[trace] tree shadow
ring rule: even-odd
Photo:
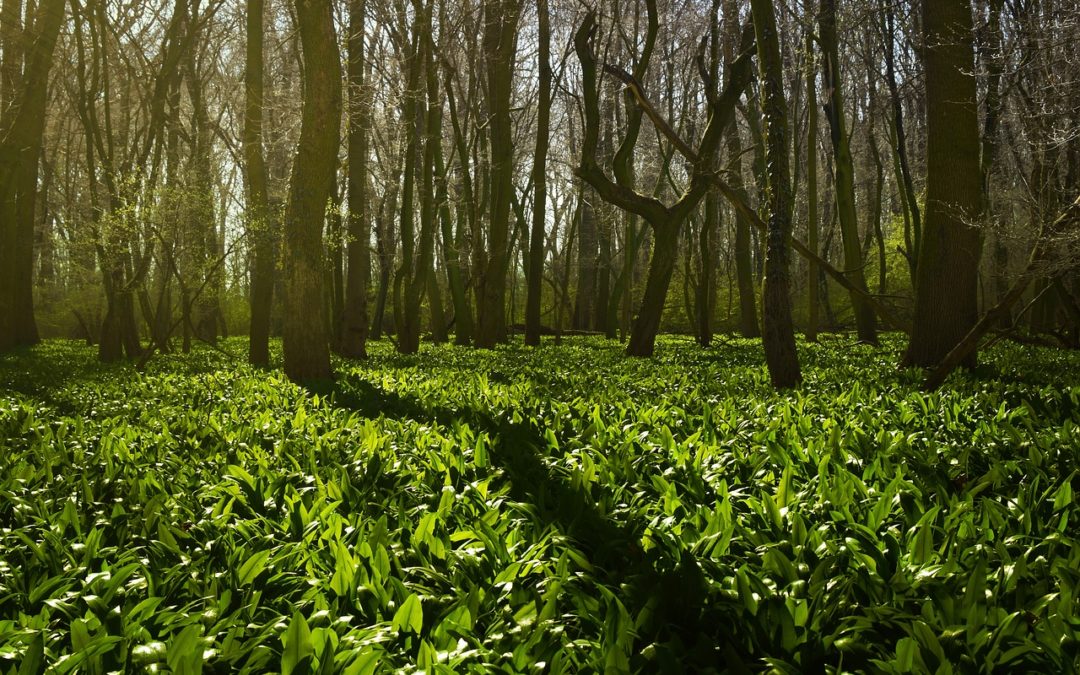
[[[331,403],[368,417],[383,417],[452,426],[455,421],[487,433],[491,441],[489,460],[507,476],[511,498],[533,505],[545,526],[553,526],[570,539],[587,558],[604,586],[619,589],[618,596],[637,625],[631,664],[636,672],[713,672],[724,660],[731,672],[750,672],[744,665],[745,647],[739,648],[738,634],[722,601],[710,597],[707,580],[693,554],[680,548],[674,550],[657,547],[645,553],[639,543],[646,528],[646,523],[619,521],[599,509],[596,500],[543,462],[548,445],[543,429],[530,421],[514,422],[475,408],[451,409],[383,389],[355,375],[312,387],[315,394],[331,396]]]
[[[58,392],[78,382],[101,379],[102,375],[120,372],[131,367],[130,362],[104,363],[97,359],[96,351],[74,341],[49,340],[30,347],[20,347],[0,355],[0,392],[8,391],[48,401]]]

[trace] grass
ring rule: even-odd
[[[530,351],[517,344],[487,352],[427,344],[417,356],[397,356],[388,343],[374,343],[369,362],[337,362],[338,379],[305,389],[212,351],[156,358],[147,372],[95,363],[93,351],[74,342],[50,342],[0,360],[0,673],[65,672],[508,672],[1077,672],[1080,563],[1080,427],[1080,355],[1013,345],[997,346],[977,373],[955,376],[939,394],[920,393],[918,373],[896,371],[898,339],[877,350],[836,337],[799,347],[807,383],[793,393],[770,390],[758,343],[728,339],[708,351],[669,336],[652,360],[626,360],[617,344],[587,338]],[[227,351],[245,354],[243,342],[227,341]]]

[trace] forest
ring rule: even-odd
[[[232,672],[331,673],[1080,673],[1080,242],[1080,1],[1046,0],[0,0],[0,673]]]

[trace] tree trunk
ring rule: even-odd
[[[711,190],[705,197],[704,218],[699,236],[700,259],[698,285],[696,291],[696,304],[698,331],[698,341],[701,346],[707,347],[712,343],[713,331],[712,320],[715,307],[715,278],[716,262],[714,237],[720,226],[720,209],[719,196]]]
[[[632,296],[635,283],[637,258],[640,246],[648,234],[648,228],[640,225],[638,215],[630,211],[625,211],[624,216],[625,229],[622,262],[620,271],[616,278],[608,306],[609,316],[608,337],[614,337],[615,315],[619,315],[619,326],[624,336],[630,331],[632,312]],[[622,103],[626,113],[626,126],[622,140],[612,159],[612,171],[618,184],[632,190],[636,189],[637,179],[635,161],[635,150],[641,127],[643,111],[636,103],[632,89],[623,90]],[[647,27],[641,53],[635,61],[633,78],[640,82],[645,76],[654,51],[659,27],[659,17],[655,2],[646,2],[647,18]],[[665,170],[673,152],[667,153],[661,173]]]
[[[433,264],[435,215],[434,192],[434,144],[441,141],[441,102],[439,98],[435,68],[430,62],[433,49],[430,38],[431,28],[431,3],[417,9],[413,33],[417,42],[415,52],[409,56],[408,90],[404,106],[407,146],[401,210],[402,262],[397,283],[401,283],[404,300],[398,331],[397,349],[402,353],[417,353],[419,346],[422,298],[428,289],[428,276]],[[420,181],[415,190],[419,202],[420,220],[419,247],[415,252],[413,192],[416,162],[420,164]]]
[[[808,204],[807,245],[812,253],[819,254],[818,240],[819,236],[818,173],[818,112],[816,60],[812,42],[812,37],[809,33],[806,38],[807,72],[807,103],[808,111],[807,134],[807,200]],[[819,316],[819,305],[820,273],[816,260],[808,259],[807,266],[808,311],[805,336],[808,341],[816,341],[820,321]]]
[[[584,202],[580,214],[578,234],[577,284],[574,307],[574,315],[571,325],[575,330],[592,330],[593,305],[597,295],[597,257],[598,243],[596,214],[591,190],[586,189],[583,195]]]
[[[547,0],[537,0],[539,47],[539,84],[536,140],[533,167],[534,198],[530,238],[525,325],[525,345],[536,346],[540,343],[542,284],[544,268],[544,245],[546,222],[547,183],[546,179],[551,99],[550,30]]]
[[[434,341],[445,342],[447,338],[441,291],[437,279],[434,266],[437,220],[436,154],[442,138],[443,110],[434,50],[435,46],[431,38],[431,3],[425,13],[423,52],[425,68],[427,105],[424,115],[424,140],[419,191],[421,225],[419,255],[416,268],[423,274],[417,278],[412,303],[419,309],[421,296],[426,293],[429,299],[430,324]]]
[[[368,319],[367,300],[370,273],[370,227],[368,187],[369,140],[368,133],[371,121],[371,88],[366,81],[365,32],[366,0],[350,0],[348,7],[349,26],[347,75],[348,79],[348,163],[347,276],[338,350],[341,355],[350,358],[367,358]]]
[[[831,131],[831,138],[834,154],[835,184],[838,216],[843,244],[845,272],[854,285],[861,291],[867,291],[860,244],[856,211],[853,164],[846,121],[839,62],[839,53],[836,23],[836,0],[821,0],[819,19],[819,34],[822,48],[824,84],[829,95],[825,108]],[[877,342],[875,317],[872,309],[863,296],[856,292],[849,293],[859,341],[873,344]]]
[[[751,5],[756,36],[761,86],[761,102],[765,120],[766,160],[768,183],[769,227],[766,245],[766,259],[763,292],[763,342],[772,385],[778,388],[794,387],[802,380],[796,349],[789,292],[789,238],[791,234],[791,207],[787,106],[783,91],[783,67],[772,0],[752,0]]]
[[[460,215],[456,232],[449,203],[447,182],[441,143],[435,145],[436,199],[438,203],[442,239],[443,260],[447,270],[447,281],[454,312],[455,344],[466,345],[470,343],[473,330],[472,314],[465,286],[461,250],[464,232],[464,217]]]
[[[466,252],[466,244],[478,229],[478,216],[466,138],[459,121],[451,73],[445,73],[444,80],[447,104],[453,133],[454,146],[458,159],[458,172],[462,198],[458,201],[456,230],[451,230],[448,207],[444,208],[443,224],[444,244],[448,251],[447,262],[455,308],[455,344],[467,345],[472,343],[475,332],[474,310],[465,284],[470,260]],[[436,148],[436,166],[442,166],[441,148]],[[439,169],[440,175],[444,173],[445,169]],[[439,199],[445,203],[445,196]],[[443,195],[446,190],[444,180]]]
[[[328,262],[327,271],[327,309],[328,331],[332,348],[339,351],[341,341],[345,299],[345,258],[346,248],[344,224],[342,213],[341,187],[337,170],[334,172],[334,185],[331,191],[331,200],[327,217],[326,235],[327,239],[326,245]]]
[[[269,348],[270,318],[273,296],[275,261],[275,220],[268,207],[267,170],[263,148],[264,60],[263,55],[264,31],[264,0],[248,0],[246,23],[245,118],[243,145],[246,172],[248,208],[248,231],[254,253],[251,276],[251,309],[249,351],[249,363],[262,367],[269,365]]]
[[[922,219],[909,164],[907,153],[906,131],[903,116],[903,106],[900,98],[895,69],[895,45],[896,41],[895,12],[893,3],[885,3],[884,24],[883,28],[885,47],[886,82],[888,86],[893,113],[892,126],[892,136],[895,159],[905,215],[910,220],[911,232],[908,245],[907,256],[913,284],[916,276],[918,255],[921,246],[922,232]]]
[[[668,289],[678,255],[679,232],[682,227],[669,225],[670,226],[654,226],[655,244],[648,270],[644,294],[632,327],[630,340],[627,349],[627,354],[639,357],[649,357],[653,355],[656,336],[659,330]]]
[[[976,222],[982,211],[978,116],[973,56],[972,14],[969,0],[923,0],[923,28],[925,35],[925,79],[927,110],[927,185],[926,218],[917,267],[913,331],[905,359],[906,365],[928,367],[938,364],[953,347],[959,343],[977,321],[977,284],[981,237]],[[977,355],[973,352],[965,357],[962,365],[973,366]]]
[[[297,23],[303,57],[304,92],[300,136],[293,165],[289,197],[285,218],[285,297],[286,313],[283,332],[284,364],[286,375],[294,381],[331,377],[328,337],[322,315],[325,298],[323,290],[323,228],[326,207],[333,184],[339,138],[341,111],[341,66],[329,0],[296,0]]]
[[[397,195],[399,189],[400,163],[390,181],[389,194],[384,197],[375,230],[377,257],[379,261],[379,277],[370,331],[370,339],[377,340],[381,338],[384,327],[386,307],[392,283],[394,258],[393,215],[396,211]]]
[[[191,131],[192,143],[190,160],[192,189],[185,200],[185,212],[189,229],[194,239],[194,277],[205,282],[195,301],[193,316],[195,337],[206,343],[216,345],[222,276],[215,262],[219,252],[213,194],[211,121],[204,93],[204,83],[196,62],[196,50],[191,49],[186,67],[186,79],[191,109]]]
[[[487,260],[480,279],[481,293],[476,340],[477,347],[490,348],[506,339],[505,303],[506,276],[511,203],[513,187],[513,144],[511,106],[517,27],[521,7],[515,0],[485,0],[483,42],[487,82],[488,126],[491,162],[490,171],[490,205]]]
[[[442,296],[442,292],[435,269],[431,267],[428,271],[427,278],[427,295],[429,303],[429,322],[432,341],[437,344],[446,343],[448,339],[447,323]]]
[[[0,150],[0,352],[18,345],[29,345],[38,341],[33,304],[33,260],[34,216],[37,193],[38,164],[42,146],[49,76],[59,29],[63,20],[65,3],[61,0],[42,0],[37,10],[33,26],[39,30],[24,58],[20,44],[29,36],[17,27],[5,24],[2,39],[4,79],[22,71],[17,88],[13,82],[4,86],[13,97],[2,119]]]
[[[642,309],[633,326],[627,352],[630,356],[649,356],[652,352],[677,248],[677,241],[682,225],[697,206],[715,180],[714,161],[723,133],[733,118],[736,104],[750,81],[749,33],[745,34],[740,56],[731,67],[732,74],[721,95],[711,102],[708,125],[696,150],[682,141],[646,98],[637,79],[607,63],[604,69],[631,87],[638,104],[654,124],[693,165],[690,186],[673,206],[668,207],[654,197],[643,196],[625,185],[613,183],[604,173],[596,159],[599,136],[600,118],[596,80],[597,64],[590,41],[595,27],[595,13],[589,13],[574,35],[574,47],[582,67],[583,97],[586,125],[581,160],[577,173],[606,201],[643,217],[652,227],[656,240]],[[650,13],[655,11],[654,3],[650,3]]]
[[[1057,238],[1067,230],[1074,227],[1080,216],[1080,197],[1071,204],[1051,223],[1040,223],[1039,232],[1025,268],[1021,274],[993,307],[988,310],[971,328],[965,336],[954,346],[947,353],[928,375],[923,385],[924,390],[933,391],[942,385],[949,374],[966,362],[976,352],[980,339],[994,327],[1010,316],[1011,308],[1023,295],[1029,285],[1041,274],[1045,273],[1050,267],[1054,282],[1061,290],[1065,290],[1060,281],[1061,269],[1052,264],[1052,252]]]
[[[758,288],[754,280],[751,228],[744,214],[736,212],[735,221],[734,253],[739,301],[739,332],[745,338],[755,338],[761,334],[757,311],[757,300]],[[742,184],[742,171],[743,163],[739,154],[741,150],[737,128],[734,122],[728,132],[728,148],[730,156],[735,157],[734,180],[733,186],[745,200],[749,197]]]
[[[882,228],[882,203],[884,188],[884,169],[873,128],[873,123],[869,128],[868,143],[871,159],[874,166],[874,186],[870,201],[872,231],[877,244],[878,270],[878,294],[885,295],[887,287],[886,245]]]

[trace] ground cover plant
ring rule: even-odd
[[[1080,355],[1003,343],[986,353],[977,373],[956,375],[937,394],[919,392],[920,373],[894,369],[899,340],[877,349],[827,335],[820,344],[799,344],[806,382],[795,391],[773,391],[754,341],[725,340],[705,351],[680,338],[663,337],[653,360],[627,359],[615,343],[584,337],[530,351],[516,343],[487,352],[426,344],[417,355],[398,355],[388,343],[372,342],[370,360],[337,363],[338,380],[304,388],[205,348],[188,357],[158,356],[142,374],[128,365],[99,365],[89,347],[56,340],[0,358],[0,673],[70,672],[544,672],[1077,672],[1080,568],[1080,477]],[[223,349],[242,355],[247,344],[233,340]]]

